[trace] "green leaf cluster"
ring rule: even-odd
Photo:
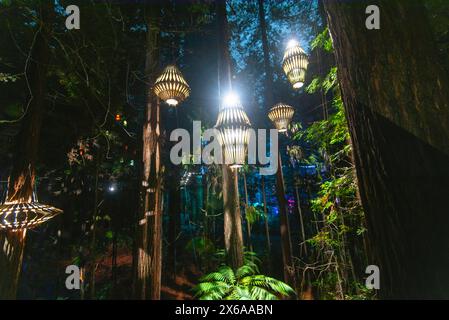
[[[254,264],[245,264],[234,272],[232,268],[226,265],[222,265],[217,271],[208,274],[200,278],[200,283],[193,289],[195,293],[195,297],[201,300],[277,300],[282,296],[286,297],[295,294],[294,290],[282,281],[264,275],[258,274],[259,270]]]

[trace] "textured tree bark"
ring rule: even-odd
[[[233,170],[227,165],[222,165],[223,187],[224,215],[224,232],[225,248],[229,265],[234,269],[236,269],[243,265],[243,240],[241,218],[239,198],[237,170]],[[226,10],[226,1],[216,1],[216,7],[218,22],[218,63],[219,83],[220,95],[227,90],[232,90],[231,77],[231,63],[228,46],[229,38]]]
[[[247,243],[248,247],[251,252],[253,252],[253,249],[251,237],[251,225],[247,218],[246,220],[247,226],[247,239],[248,237]],[[247,186],[246,176],[245,172],[242,172],[244,184],[245,202],[245,211],[246,209],[247,210],[249,206],[249,202]],[[246,211],[245,212],[245,217],[246,215]]]
[[[238,181],[237,170],[233,170],[227,165],[222,165],[223,175],[223,190],[224,212],[224,232],[225,248],[229,265],[234,269],[236,269],[243,265],[243,239],[241,218],[239,201],[238,186]]]
[[[0,253],[0,268],[1,272],[0,285],[0,299],[15,299],[17,294],[17,289],[19,281],[25,243],[26,229],[15,232],[2,232],[0,235],[1,252]]]
[[[29,61],[29,66],[26,71],[29,83],[30,91],[29,104],[17,139],[13,165],[8,184],[8,193],[6,201],[11,202],[31,202],[35,180],[35,165],[38,153],[39,141],[46,90],[48,63],[50,59],[50,50],[48,42],[51,32],[51,23],[54,12],[52,3],[41,4],[39,11],[41,20],[38,26]],[[26,229],[14,232],[8,231],[0,231],[0,299],[15,299],[21,270],[24,247],[25,243]]]
[[[168,182],[169,202],[169,220],[168,235],[169,247],[167,261],[168,259],[168,267],[171,272],[173,280],[176,276],[177,270],[177,260],[178,238],[181,231],[181,191],[179,185],[180,178],[179,173],[179,168],[174,166],[170,169],[173,171],[173,175],[170,176],[172,181]]]
[[[265,232],[266,236],[267,246],[268,257],[268,261],[270,261],[271,244],[270,237],[267,208],[266,194],[265,181],[264,176],[261,177],[262,189],[263,202],[264,218]],[[271,266],[271,263],[268,264]]]
[[[160,145],[160,104],[158,99],[155,95],[152,88],[155,78],[155,73],[158,67],[160,30],[159,25],[159,11],[157,6],[148,6],[149,12],[147,19],[147,48],[145,69],[147,81],[147,97],[146,120],[143,130],[143,168],[142,191],[143,204],[140,211],[138,251],[137,258],[137,268],[135,286],[137,298],[156,300],[160,299],[161,282],[162,234],[162,207]]]
[[[96,222],[98,213],[98,209],[99,187],[98,189],[99,181],[99,174],[101,157],[101,153],[99,149],[97,149],[96,154],[96,167],[95,182],[94,189],[95,187],[94,196],[94,206],[92,216],[92,220],[90,246],[89,250],[91,255],[90,260],[91,260],[91,264],[89,288],[89,299],[95,299],[96,295],[96,271],[97,265],[95,259],[96,232]]]
[[[270,63],[268,39],[267,34],[267,27],[265,17],[264,0],[258,0],[258,9],[259,23],[261,31],[261,35],[263,54],[265,74],[265,88],[264,92],[265,96],[265,102],[267,110],[274,104],[273,89],[273,73],[272,68]]]
[[[295,270],[292,253],[290,232],[289,225],[289,221],[287,211],[287,202],[285,196],[285,192],[284,181],[282,171],[282,165],[281,156],[279,153],[278,158],[278,170],[276,176],[276,192],[279,204],[280,231],[281,239],[281,245],[284,271],[284,281],[288,284],[294,288],[296,288],[296,281]]]
[[[300,200],[299,189],[298,185],[295,185],[295,191],[297,208],[300,225],[301,233],[302,238],[301,239],[303,243],[304,252],[307,258],[307,255],[308,257],[306,238],[305,233],[303,216],[301,206]]]
[[[447,287],[449,280],[449,234],[447,230],[449,219],[447,204],[449,169],[449,81],[447,71],[439,64],[437,51],[424,6],[416,1],[324,1],[339,70],[338,74],[354,149],[354,156],[361,199],[367,218],[371,244],[375,258],[371,263],[379,266],[381,283],[380,294],[382,298],[449,298]],[[380,8],[381,30],[367,30],[365,26],[365,10],[368,5],[376,5]]]

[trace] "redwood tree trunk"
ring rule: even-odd
[[[245,200],[245,213],[247,228],[247,239],[248,237],[247,243],[248,247],[251,252],[253,252],[252,240],[251,237],[251,223],[250,223],[246,214],[249,207],[249,201],[247,185],[246,177],[246,173],[244,171],[242,172],[244,184]]]
[[[243,242],[242,227],[238,189],[238,179],[237,170],[233,170],[227,165],[222,165],[223,173],[223,190],[224,212],[224,232],[225,248],[229,265],[234,269],[236,269],[243,265]]]
[[[265,97],[265,103],[267,108],[269,108],[274,104],[273,89],[273,73],[270,62],[269,51],[268,39],[267,32],[267,27],[265,17],[264,0],[258,0],[258,9],[259,23],[261,31],[261,35],[263,54],[265,74],[265,91],[264,89]]]
[[[148,6],[150,11],[147,20],[146,76],[147,81],[147,101],[146,116],[143,131],[143,168],[142,191],[143,204],[140,211],[139,222],[139,235],[137,261],[137,268],[135,286],[137,298],[159,300],[160,296],[161,285],[162,233],[162,206],[160,148],[160,104],[158,99],[155,95],[152,87],[154,82],[158,64],[158,52],[160,33],[158,15],[158,6]]]
[[[22,121],[22,126],[16,142],[14,161],[8,183],[8,191],[7,202],[31,202],[35,180],[35,166],[38,150],[39,142],[46,91],[48,63],[50,58],[50,50],[48,42],[51,32],[51,22],[53,14],[53,4],[49,2],[41,5],[39,14],[41,19],[31,51],[27,73],[30,90],[29,104],[26,110],[27,113]],[[25,243],[26,229],[14,232],[4,231],[0,232],[0,299],[15,299],[19,280]]]
[[[267,244],[268,261],[270,262],[271,249],[271,245],[269,227],[268,217],[267,206],[266,195],[265,180],[264,176],[261,176],[262,191],[263,201],[264,221],[266,238]],[[271,263],[268,264],[271,266]]]
[[[179,183],[180,179],[179,171],[178,167],[173,166],[170,170],[172,170],[173,174],[169,176],[173,181],[168,182],[169,203],[168,208],[169,216],[168,237],[169,247],[167,260],[168,268],[173,279],[175,279],[177,271],[177,256],[179,244],[178,243],[178,237],[180,236],[181,228],[181,191]]]
[[[448,74],[439,63],[437,51],[424,6],[414,1],[329,1],[325,3],[339,71],[338,75],[346,110],[354,151],[354,156],[361,199],[366,213],[374,258],[369,263],[379,265],[381,285],[380,292],[382,298],[449,298],[447,287],[449,280],[449,214],[446,200],[449,193],[449,85]],[[370,3],[380,8],[381,30],[367,30],[365,26],[365,9]]]
[[[241,219],[238,186],[238,181],[237,170],[233,170],[226,164],[222,165],[224,213],[224,232],[225,248],[227,255],[229,265],[235,269],[243,265],[243,240]],[[216,6],[218,21],[218,62],[219,82],[220,96],[228,90],[232,90],[231,77],[231,63],[228,46],[229,38],[226,10],[226,1],[217,1]]]
[[[284,181],[282,171],[282,165],[281,156],[282,155],[278,154],[278,170],[276,176],[276,192],[278,200],[279,206],[280,231],[281,239],[281,245],[283,262],[284,274],[284,281],[290,285],[294,288],[296,288],[295,269],[293,261],[291,241],[289,226],[289,221],[287,211],[287,202],[285,196],[285,192]]]

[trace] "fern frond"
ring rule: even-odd
[[[200,282],[205,282],[218,281],[222,281],[222,282],[226,281],[226,279],[224,275],[220,272],[215,272],[207,274],[200,278]]]
[[[235,283],[235,276],[234,272],[232,268],[228,266],[223,266],[217,271],[224,277],[224,281],[228,282],[227,283],[231,284]]]
[[[227,283],[223,282],[205,282],[199,284],[194,288],[195,296],[201,300],[221,300],[228,292],[231,287]]]
[[[254,300],[277,300],[279,299],[275,295],[271,293],[267,290],[263,288],[254,286],[256,287],[252,287],[250,291],[251,297]]]
[[[248,265],[244,265],[237,270],[236,275],[237,279],[241,279],[247,276],[254,275],[256,272],[254,266],[250,265],[246,264]]]
[[[239,286],[235,286],[232,291],[225,299],[228,300],[252,300],[251,295],[248,289],[244,287]]]
[[[294,295],[295,293],[294,289],[292,288],[287,284],[279,280],[269,277],[267,277],[266,281],[272,291],[273,292],[278,293],[285,296]]]

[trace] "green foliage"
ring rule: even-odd
[[[257,272],[259,272],[259,265],[261,264],[261,260],[260,260],[255,252],[249,251],[244,251],[244,265],[250,266],[251,267]],[[226,263],[226,253],[224,249],[220,249],[215,252],[214,257],[218,265],[225,265]]]
[[[110,230],[105,233],[105,237],[108,239],[112,239],[113,237],[113,231]]]
[[[234,272],[230,266],[223,265],[216,271],[208,274],[200,278],[200,283],[193,289],[195,293],[195,297],[201,300],[276,300],[283,296],[289,296],[295,294],[294,290],[289,286],[283,282],[265,275],[257,274],[258,270],[251,265],[245,264]]]
[[[96,293],[96,299],[99,300],[104,300],[108,299],[109,296],[113,286],[112,283],[105,283]]]
[[[331,90],[335,88],[337,83],[337,69],[336,67],[332,67],[327,75],[322,79],[320,77],[316,77],[314,78],[306,89],[306,92],[310,94],[314,93],[320,90],[323,90],[326,94]]]
[[[358,282],[354,282],[353,285],[356,289],[356,293],[351,295],[352,294],[349,294],[345,295],[345,299],[348,300],[372,300],[376,298],[376,291],[373,289],[369,289],[364,285]]]
[[[10,74],[2,73],[0,71],[0,82],[14,82],[18,80],[19,78],[19,76],[17,75],[8,75]]]
[[[215,247],[212,241],[204,237],[195,237],[188,242],[186,246],[186,249],[193,252],[194,251],[200,257],[207,258],[214,254],[215,250]]]
[[[332,39],[331,39],[328,27],[327,27],[312,41],[311,45],[312,49],[321,48],[327,52],[332,52],[333,50]]]
[[[321,230],[314,236],[306,241],[316,247],[326,246],[333,247],[337,247],[339,244],[339,242],[333,239],[329,231],[325,231]]]
[[[19,118],[22,114],[23,111],[21,106],[18,104],[10,104],[3,107],[2,113],[8,117],[9,118],[14,119]]]
[[[260,218],[263,217],[263,212],[259,211],[257,207],[253,206],[247,206],[245,209],[245,215],[246,219],[249,224],[252,224],[258,221],[259,221]]]
[[[438,48],[439,53],[447,69],[449,66],[449,58],[448,60],[449,52],[449,16],[448,14],[449,10],[449,6],[448,1],[444,0],[427,0],[422,2],[426,7],[428,11],[428,15],[429,21],[434,33],[435,38],[437,42]]]
[[[325,170],[323,175],[317,175],[318,187],[315,198],[309,202],[317,223],[318,232],[306,241],[317,251],[316,262],[319,267],[319,274],[314,283],[319,288],[321,299],[343,299],[347,297],[361,298],[370,296],[361,289],[361,277],[354,276],[358,273],[351,269],[355,259],[363,266],[365,255],[363,244],[363,237],[366,231],[364,224],[364,213],[357,195],[357,188],[355,168],[352,162],[350,135],[337,78],[337,67],[332,67],[326,76],[314,78],[306,89],[309,94],[320,92],[324,94],[332,93],[333,97],[331,106],[325,119],[317,121],[306,128],[295,132],[294,139],[307,146],[312,150],[303,162],[311,163]],[[312,42],[312,47],[318,47],[330,52],[332,44],[327,28]]]

